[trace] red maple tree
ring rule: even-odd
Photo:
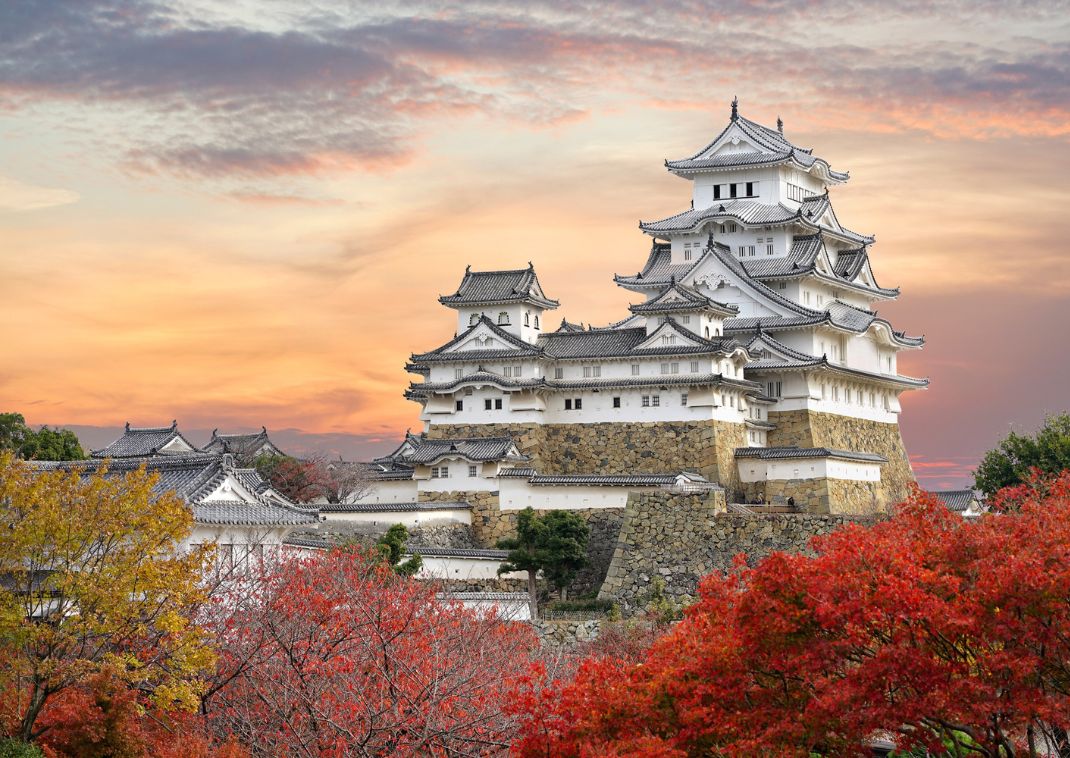
[[[638,666],[605,657],[584,661],[573,681],[551,690],[527,689],[518,703],[528,714],[516,752],[528,756],[610,755],[855,756],[875,733],[893,734],[901,748],[925,747],[939,754],[985,756],[1067,754],[1066,731],[1070,724],[1070,473],[1003,493],[994,501],[997,512],[971,523],[942,507],[933,497],[916,491],[892,518],[870,527],[852,525],[814,541],[816,556],[773,554],[750,569],[740,563],[733,574],[707,576],[684,620],[654,644]]]
[[[221,669],[205,700],[205,712],[218,735],[232,734],[258,755],[469,755],[501,752],[515,736],[515,719],[504,712],[508,694],[526,672],[538,644],[530,628],[467,610],[456,602],[440,598],[436,586],[400,576],[376,555],[353,547],[286,561],[268,574],[252,592],[222,603],[215,623]]]

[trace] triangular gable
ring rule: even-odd
[[[239,478],[232,471],[227,471],[221,481],[205,495],[196,499],[202,502],[225,501],[239,500],[246,503],[257,503],[259,499],[258,494],[249,490]]]
[[[505,350],[513,350],[530,349],[531,345],[526,343],[516,344],[520,341],[507,334],[495,329],[489,324],[481,320],[456,342],[442,351],[446,353],[454,353],[470,351]]]
[[[164,444],[157,449],[157,453],[170,454],[192,452],[196,450],[193,446],[184,439],[181,435],[176,432],[174,436]]]
[[[671,319],[666,319],[646,340],[635,346],[634,351],[661,349],[669,347],[699,347],[703,345],[702,340],[676,323]]]
[[[730,251],[725,255],[718,255],[712,252],[708,255],[704,255],[697,265],[686,274],[684,283],[694,287],[715,301],[724,299],[735,301],[740,297],[750,302],[749,308],[740,303],[740,316],[761,316],[768,315],[791,316],[798,315],[801,307],[793,308],[767,287],[747,276],[741,264],[732,257]],[[740,295],[729,298],[718,297],[717,290],[725,288],[735,288]]]
[[[751,134],[744,130],[738,122],[731,122],[724,132],[702,151],[695,156],[692,160],[708,159],[717,155],[745,152],[755,152],[770,155],[775,155],[781,152],[773,149],[765,140],[759,138],[760,135]]]

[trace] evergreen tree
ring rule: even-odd
[[[377,542],[377,546],[381,554],[397,574],[404,576],[414,576],[422,566],[422,557],[418,554],[413,554],[408,560],[401,562],[409,535],[405,526],[399,523],[392,526],[387,531]]]
[[[537,575],[541,570],[551,584],[565,595],[567,585],[571,582],[578,570],[587,564],[586,552],[589,533],[586,523],[577,515],[568,511],[551,511],[541,516],[536,515],[533,509],[529,507],[518,513],[516,537],[499,540],[499,547],[510,551],[508,557],[498,569],[499,575],[516,571],[526,571],[528,576],[529,605],[533,619],[537,617]]]
[[[1015,486],[1028,481],[1030,469],[1035,467],[1047,474],[1056,474],[1070,468],[1070,414],[1065,413],[1048,417],[1043,427],[1033,436],[1011,433],[998,444],[997,448],[986,453],[975,473],[975,486],[990,497],[1004,487]]]
[[[24,417],[18,413],[0,413],[0,448],[14,451],[20,458],[42,460],[82,460],[87,457],[76,435],[68,429],[54,429],[44,426],[36,432],[26,425]]]

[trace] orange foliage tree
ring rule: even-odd
[[[699,587],[699,600],[672,631],[654,643],[638,666],[606,656],[584,662],[573,681],[541,692],[530,687],[517,703],[527,716],[516,749],[523,756],[649,755],[654,756],[856,756],[867,738],[880,731],[896,735],[900,747],[985,757],[1046,754],[1044,744],[1067,756],[1066,731],[1070,724],[1070,474],[999,493],[994,513],[969,523],[918,490],[887,520],[870,527],[852,525],[814,541],[816,556],[773,554],[750,569],[741,563],[733,574],[708,576]]]

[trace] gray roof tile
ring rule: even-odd
[[[886,463],[888,459],[875,453],[848,451],[823,447],[817,448],[803,448],[792,446],[782,447],[754,447],[736,448],[735,457],[744,459],[753,458],[764,460],[817,458],[833,457],[863,462]]]
[[[456,292],[439,298],[440,302],[449,306],[471,306],[527,302],[549,309],[557,308],[559,302],[545,297],[533,267],[529,265],[528,269],[474,272],[468,268]]]
[[[122,436],[102,449],[91,451],[91,458],[124,458],[157,455],[162,448],[176,440],[183,442],[191,448],[189,452],[194,454],[202,452],[177,430],[177,421],[173,421],[171,426],[163,427],[135,428],[127,423]],[[170,453],[180,455],[189,453]]]

